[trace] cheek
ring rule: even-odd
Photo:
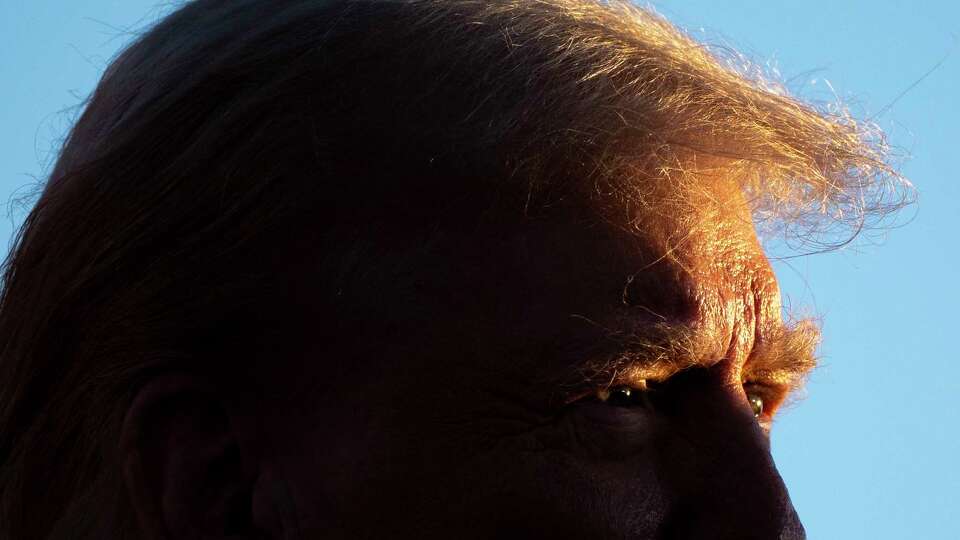
[[[337,525],[354,537],[390,536],[397,530],[418,531],[421,538],[498,538],[507,530],[513,538],[594,538],[653,537],[667,507],[666,491],[657,474],[664,452],[658,450],[654,426],[644,411],[617,410],[608,406],[586,407],[546,419],[506,405],[493,406],[483,394],[475,394],[478,383],[447,386],[433,380],[427,387],[439,390],[430,394],[369,387],[361,380],[346,388],[341,396],[314,404],[311,422],[300,422],[296,444],[285,445],[294,454],[285,459],[294,492],[302,503],[300,519],[318,526]],[[397,383],[406,390],[415,387]]]
[[[667,512],[667,501],[655,472],[652,453],[641,452],[619,458],[599,457],[596,448],[587,448],[552,430],[541,429],[502,443],[499,447],[457,470],[458,481],[475,487],[466,495],[471,514],[485,533],[477,536],[486,538],[495,537],[506,531],[517,538],[594,538],[653,537],[662,518]]]

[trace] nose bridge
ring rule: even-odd
[[[667,322],[689,326],[705,345],[697,362],[701,367],[680,372],[666,381],[663,393],[664,424],[656,448],[658,473],[672,503],[670,512],[657,537],[682,539],[798,540],[806,537],[769,450],[769,441],[757,423],[743,393],[741,372],[756,344],[781,328],[779,294],[774,274],[759,244],[748,207],[736,183],[716,186],[702,202],[694,192],[686,199],[695,204],[678,207],[674,215],[657,214],[644,232],[643,247],[649,263],[634,279],[635,292],[628,297],[632,304],[659,309]]]
[[[672,491],[673,511],[664,525],[662,538],[746,539],[773,539],[796,540],[805,538],[803,529],[770,453],[768,440],[737,392],[718,380],[720,366],[686,376],[687,380],[679,382],[674,390],[677,395],[676,418],[671,420],[666,443],[661,450],[660,467],[669,477],[663,479]]]

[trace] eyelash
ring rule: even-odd
[[[644,388],[637,388],[629,386],[619,386],[608,388],[603,388],[595,390],[595,397],[599,402],[608,403],[613,406],[626,407],[640,406],[652,408],[650,400],[651,389],[644,384]]]
[[[656,390],[657,383],[650,381],[642,380],[641,385],[616,385],[594,389],[589,396],[585,396],[573,401],[578,401],[586,397],[602,403],[607,403],[613,406],[626,408],[639,407],[652,408],[650,397]],[[761,410],[756,415],[759,422],[767,422],[771,420],[776,407],[783,399],[784,391],[764,383],[753,381],[745,381],[742,386],[749,403],[753,405],[752,397],[759,398]]]

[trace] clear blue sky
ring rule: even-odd
[[[955,180],[954,167],[960,141],[960,114],[954,100],[960,93],[960,3],[944,0],[930,2],[809,0],[805,2],[662,0],[651,5],[696,36],[733,45],[764,63],[768,61],[807,96],[824,97],[829,85],[863,115],[874,115],[890,106],[877,120],[897,147],[911,156],[901,169],[920,188],[920,204],[911,223],[837,252],[775,263],[784,294],[792,307],[822,316],[824,329],[823,366],[812,378],[804,399],[784,413],[774,429],[774,454],[811,539],[960,539],[957,517],[960,476],[957,465],[960,454],[960,381],[955,314],[960,297],[957,281],[960,188]],[[13,193],[23,194],[34,177],[42,179],[82,97],[90,93],[109,58],[133,36],[127,30],[149,23],[165,10],[155,0],[0,0],[0,197],[5,202]],[[0,220],[0,238],[8,238],[25,213],[15,208],[11,218]],[[924,75],[949,53],[944,64],[924,79]]]

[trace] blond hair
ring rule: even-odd
[[[824,240],[820,233],[846,231],[832,238],[840,243],[913,200],[912,185],[895,170],[883,132],[869,121],[860,121],[839,104],[819,108],[791,96],[777,79],[740,55],[701,44],[652,11],[623,0],[534,0],[489,2],[484,0],[411,0],[410,5],[421,13],[420,28],[437,40],[438,50],[471,58],[489,98],[516,90],[518,75],[527,92],[501,115],[523,132],[515,161],[532,172],[533,193],[552,168],[544,160],[554,160],[557,154],[576,156],[590,173],[596,193],[615,196],[628,204],[644,204],[637,177],[667,177],[681,182],[708,181],[714,173],[735,174],[750,198],[757,220],[767,225],[784,224],[813,241]]]

